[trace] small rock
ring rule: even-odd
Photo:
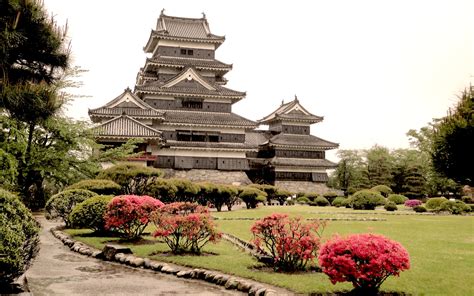
[[[132,254],[131,248],[119,246],[118,245],[106,244],[103,249],[102,252],[104,256],[104,259],[107,260],[112,261],[117,253]]]
[[[251,286],[250,283],[249,283],[245,281],[241,280],[242,281],[238,281],[237,288],[237,290],[244,292],[248,292],[249,291]]]
[[[182,270],[184,271],[179,271],[176,275],[176,276],[182,278],[180,277],[185,278],[190,278],[191,276],[191,271],[186,271]]]
[[[91,255],[92,257],[97,258],[101,258],[102,252],[97,250],[95,251],[93,251]]]
[[[130,265],[134,266],[135,267],[139,267],[143,266],[144,262],[144,259],[142,258],[136,257],[135,259],[131,260]]]
[[[231,278],[224,284],[226,285],[224,285],[226,289],[237,289],[238,283],[236,279],[235,278]]]
[[[277,296],[277,295],[276,291],[275,291],[271,289],[266,289],[264,296]]]
[[[261,288],[260,289],[256,291],[255,295],[258,296],[264,296],[266,291],[266,288],[263,287]]]
[[[257,295],[257,291],[263,287],[257,284],[255,285],[251,285],[248,293],[249,296],[255,296]]]
[[[152,261],[148,258],[145,258],[144,261],[144,265],[143,263],[144,268],[148,268],[147,269],[151,268],[150,265]]]

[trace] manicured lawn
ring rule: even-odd
[[[222,218],[216,221],[220,229],[224,232],[233,234],[245,240],[251,239],[250,227],[255,221],[245,220],[222,220],[236,218],[260,218],[275,212],[283,212],[308,218],[381,218],[387,221],[329,221],[324,234],[324,240],[337,233],[342,234],[370,232],[382,234],[401,243],[409,251],[411,262],[411,269],[401,273],[400,277],[389,278],[382,286],[382,291],[395,291],[421,295],[474,295],[474,216],[392,215],[384,211],[354,211],[350,209],[327,207],[293,206],[272,206],[249,210],[242,210],[229,212],[213,213],[215,217]],[[219,255],[193,256],[173,256],[159,252],[167,251],[167,246],[163,243],[137,245],[132,247],[135,254],[139,256],[146,256],[157,260],[176,263],[188,266],[209,268],[287,288],[302,293],[338,291],[351,289],[351,285],[347,284],[332,285],[325,274],[319,273],[286,274],[257,270],[253,267],[259,264],[252,258],[227,242],[223,241],[215,245],[210,243],[204,250]],[[80,235],[75,238],[100,249],[106,242],[117,238],[94,237],[79,234],[91,233],[87,230],[67,230],[69,234]],[[151,241],[155,240],[150,237],[144,237]],[[403,213],[402,210],[395,213]],[[158,255],[150,255],[158,252]],[[149,231],[154,229],[150,226]]]

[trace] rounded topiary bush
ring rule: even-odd
[[[8,292],[7,287],[28,268],[32,260],[39,250],[39,226],[31,213],[20,200],[17,196],[5,190],[0,189],[0,281],[0,292]]]
[[[471,204],[474,203],[474,198],[470,196],[462,196],[461,199],[461,201],[467,204]]]
[[[387,200],[392,202],[398,205],[403,204],[409,199],[403,195],[397,194],[390,194],[387,199]]]
[[[372,187],[371,190],[379,192],[383,197],[387,197],[391,194],[393,193],[393,192],[390,187],[389,187],[385,185],[379,185]]]
[[[338,194],[335,192],[330,191],[323,194],[323,195],[332,205],[332,201],[337,197],[338,197]]]
[[[104,215],[107,209],[107,206],[112,199],[114,197],[110,195],[108,196],[95,196],[88,199],[76,205],[73,209],[69,216],[70,225],[74,228],[88,228],[96,231],[101,232],[105,231],[105,224]]]
[[[345,197],[336,197],[332,202],[332,206],[337,207],[345,206],[343,204],[346,199]]]
[[[341,202],[341,206],[345,207],[346,208],[352,208],[352,196],[351,196],[347,198],[346,198]]]
[[[239,198],[246,204],[247,209],[254,208],[256,208],[258,203],[263,202],[261,203],[265,203],[267,199],[267,195],[265,192],[255,188],[249,187],[247,187],[242,190],[239,194]]]
[[[301,196],[296,199],[297,203],[304,204],[309,204],[310,200],[305,196]]]
[[[144,194],[155,197],[165,203],[170,203],[176,201],[176,196],[178,189],[174,184],[173,180],[167,179],[158,178],[149,184],[144,192]]]
[[[316,198],[320,196],[319,194],[312,192],[308,192],[310,193],[306,193],[305,195],[306,199],[307,197],[309,201],[314,202]]]
[[[444,197],[438,197],[434,198],[429,198],[426,203],[425,206],[428,210],[435,210],[439,209],[439,208],[443,202],[447,201],[448,200]]]
[[[466,205],[464,202],[457,200],[455,201],[447,200],[443,202],[442,202],[438,209],[441,211],[449,212],[449,213],[457,215],[465,213],[470,212],[470,206]]]
[[[321,207],[328,206],[330,205],[330,203],[326,198],[322,196],[318,196],[314,201],[314,203],[318,206],[323,206]]]
[[[69,190],[66,190],[52,196],[48,201],[45,208],[46,212],[46,218],[48,219],[61,218],[66,224],[66,226],[70,227],[69,215],[74,207],[78,204],[92,197],[97,196],[96,193],[88,190],[80,189],[73,189]]]
[[[423,206],[420,205],[418,206],[413,207],[413,210],[418,213],[428,212],[427,211],[427,209]]]
[[[369,190],[361,190],[357,192],[351,197],[351,204],[353,209],[364,210],[374,210],[376,206],[383,205],[385,204],[385,198],[379,193],[375,191]]]
[[[115,195],[120,194],[121,189],[120,185],[111,180],[103,179],[90,179],[88,180],[83,180],[67,187],[66,190],[71,189],[83,189],[91,191],[96,193],[100,195]]]
[[[394,202],[390,201],[389,201],[385,204],[384,208],[388,211],[394,211],[398,210],[397,206]]]

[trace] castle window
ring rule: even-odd
[[[181,49],[180,51],[181,55],[186,55],[187,51],[186,49]]]
[[[202,101],[194,100],[186,100],[186,99],[182,101],[182,106],[183,108],[194,109],[201,109],[203,108],[203,104]]]
[[[193,55],[193,50],[189,49],[187,51],[187,55]]]

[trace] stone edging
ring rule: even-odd
[[[193,269],[177,265],[160,262],[145,258],[137,257],[132,254],[126,254],[121,252],[117,252],[111,261],[137,268],[143,268],[167,274],[174,275],[179,278],[183,278],[201,280],[218,285],[223,286],[227,289],[233,289],[256,296],[272,296],[281,294],[265,285],[245,279],[215,271],[198,268]],[[54,227],[50,230],[53,236],[60,240],[63,244],[69,247],[72,251],[95,258],[105,260],[103,257],[103,252],[80,242],[74,240],[69,236],[61,231],[62,226]],[[292,295],[292,292],[287,292],[287,295]]]

